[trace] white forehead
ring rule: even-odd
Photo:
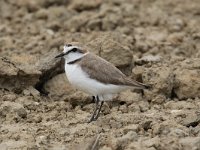
[[[66,46],[65,44],[64,48],[63,53],[65,53],[73,49],[74,48],[79,48],[76,46]]]

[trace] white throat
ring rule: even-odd
[[[68,63],[76,60],[84,56],[86,54],[78,53],[71,53],[65,56],[64,57],[66,63]]]

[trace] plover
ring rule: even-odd
[[[68,79],[71,84],[77,89],[85,92],[91,95],[95,101],[96,105],[96,106],[92,115],[89,121],[87,122],[96,121],[99,116],[104,101],[108,100],[112,100],[113,95],[127,89],[145,89],[149,87],[149,86],[131,79],[124,74],[112,64],[111,63],[96,55],[91,53],[88,51],[78,46],[77,46],[70,44],[66,44],[62,53],[56,56],[55,58],[63,57],[65,60],[65,72]]]

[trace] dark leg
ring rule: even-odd
[[[95,103],[96,101],[96,106],[94,111],[89,121],[87,122],[89,123],[93,121],[96,121],[98,119],[102,106],[104,102],[102,102],[104,101],[100,102],[100,106],[99,103],[99,98],[100,97],[96,96],[96,100]]]
[[[92,96],[92,101],[96,102],[95,101],[95,96]]]
[[[94,121],[94,117],[96,116],[96,111],[97,113],[99,100],[98,96],[95,97],[94,95],[93,98],[95,100],[96,106],[92,115],[89,121],[87,122],[89,123],[93,121]]]
[[[104,102],[102,101],[100,104],[100,106],[97,113],[94,117],[95,120],[97,120],[99,116],[102,106]]]

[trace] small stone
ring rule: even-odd
[[[184,37],[184,34],[182,33],[172,33],[174,34],[170,34],[167,39],[167,41],[173,44],[178,44],[182,42]]]
[[[146,101],[140,101],[139,106],[141,112],[145,112],[145,111],[149,110],[149,103]]]
[[[141,110],[140,106],[139,106],[134,103],[128,106],[128,111],[131,112],[135,112],[133,113],[137,112],[141,112]]]
[[[170,102],[166,102],[164,105],[165,108],[170,109],[176,110],[187,109],[195,109],[196,108],[195,104],[190,102],[184,101],[178,101],[176,102],[172,101],[168,101]]]
[[[186,22],[180,18],[172,18],[168,20],[168,25],[170,33],[171,32],[179,32],[186,26]]]
[[[160,142],[159,136],[158,138],[156,135],[156,137],[143,141],[143,146],[148,148],[153,147],[158,147],[158,146]]]
[[[80,149],[86,150],[90,150],[92,149],[97,150],[101,149],[98,147],[100,147],[99,145],[99,141],[100,135],[96,135],[98,136],[93,136],[89,138],[85,138],[78,144],[74,144],[70,146],[72,147],[68,148],[74,150],[80,150],[78,149],[82,150]]]
[[[176,76],[175,85],[174,91],[176,95],[177,95],[179,99],[183,99],[199,97],[200,95],[200,91],[199,93],[200,87],[200,77],[199,79],[200,73],[200,69],[192,69],[194,70],[188,69],[181,69],[183,68],[179,69],[175,72]]]
[[[133,131],[129,131],[129,132],[120,138],[119,138],[116,140],[120,143],[124,143],[122,144],[127,143],[131,141],[136,141],[138,137],[137,133]]]
[[[176,128],[178,129],[172,129],[169,134],[169,136],[172,136],[183,137],[190,135],[188,134],[184,131],[180,129]]]
[[[86,2],[87,1],[77,0],[76,1],[72,1],[70,6],[71,8],[76,10],[80,12],[81,11],[95,9],[99,7],[102,2],[101,0],[94,0],[96,1],[92,0],[89,0]]]
[[[45,9],[40,9],[35,13],[35,17],[38,19],[47,19],[48,17],[48,11]]]
[[[158,95],[154,98],[153,98],[151,102],[155,104],[163,104],[161,103],[165,102],[166,98],[164,95]]]
[[[28,90],[33,97],[37,99],[39,99],[40,93],[39,91],[34,88],[35,87],[30,86],[29,88],[28,86]]]
[[[144,73],[145,69],[143,66],[135,66],[132,70],[132,77],[137,80],[139,81],[142,80],[142,74]]]
[[[197,115],[193,113],[191,114],[187,114],[186,118],[184,118],[182,124],[187,127],[193,126],[191,127],[193,127],[197,126],[200,122],[200,115]]]
[[[127,106],[126,105],[122,105],[119,107],[119,111],[121,111],[123,113],[127,113],[128,111]]]
[[[129,105],[135,102],[141,101],[142,99],[142,98],[141,94],[133,92],[129,91],[131,90],[126,90],[128,91],[121,92],[119,96],[118,95],[118,100],[121,101],[125,102],[128,106]]]
[[[70,137],[66,136],[64,140],[65,142],[69,142],[73,139]]]
[[[150,120],[148,120],[146,121],[141,124],[141,126],[146,132],[148,129],[151,129],[151,125],[152,121]]]
[[[139,128],[138,129],[139,126],[135,124],[130,124],[132,125],[125,126],[123,130],[124,134],[126,134],[130,131],[132,131],[137,132]]]
[[[42,117],[40,116],[35,116],[37,117],[33,117],[35,118],[33,119],[35,123],[40,123],[42,121]]]
[[[0,112],[3,117],[7,116],[7,115],[11,118],[15,116],[16,116],[16,114],[20,117],[24,119],[27,117],[27,113],[25,109],[22,104],[16,102],[4,101],[5,102],[1,105],[0,110],[1,110]]]
[[[26,89],[25,90],[24,88],[23,93],[25,96],[30,96],[30,91]]]
[[[143,82],[152,85],[152,88],[149,90],[144,90],[144,94],[146,98],[151,101],[151,100],[159,94],[165,96],[166,98],[170,98],[172,94],[172,90],[174,85],[174,74],[172,68],[166,65],[162,65],[160,66],[155,64],[150,68],[146,69],[142,75]]]
[[[8,94],[6,95],[5,95],[2,97],[3,101],[13,101],[18,97],[14,94]]]
[[[27,122],[32,123],[38,123],[42,122],[42,116],[36,115],[34,116],[30,115],[29,117],[28,115],[28,119]]]
[[[18,116],[19,116],[24,119],[27,118],[27,113],[25,109],[23,108],[21,108],[17,110],[17,112]]]
[[[111,138],[111,140],[109,142],[108,146],[111,147],[113,148],[111,149],[125,149],[126,145],[130,144],[128,143],[132,143],[132,142],[137,140],[138,138],[138,137],[137,133],[133,131],[129,131],[129,132],[121,137],[115,138]]]
[[[139,65],[146,64],[144,63],[155,62],[153,63],[157,62],[160,62],[162,59],[162,57],[158,55],[155,56],[151,55],[146,55],[148,56],[143,56],[142,58],[135,60],[135,63]]]
[[[183,150],[199,150],[200,148],[200,137],[186,137],[179,140],[179,141],[182,146]]]
[[[42,135],[43,136],[40,136],[36,137],[36,145],[39,146],[43,144],[47,144],[47,137]]]

